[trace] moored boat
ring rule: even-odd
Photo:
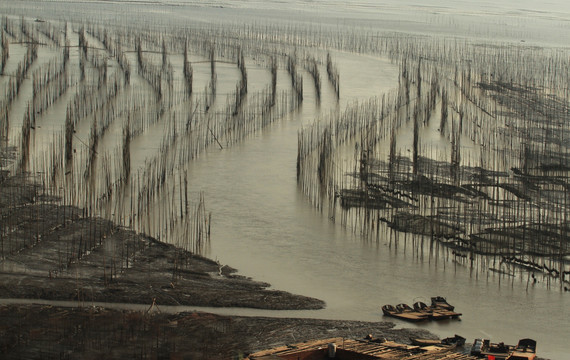
[[[389,305],[384,305],[382,308],[384,315],[410,321],[422,321],[428,319],[433,320],[437,320],[457,318],[463,314],[454,312],[454,306],[447,303],[446,299],[440,296],[431,297],[432,304],[429,306],[419,300],[413,304],[413,308],[403,302],[395,306]]]
[[[414,312],[414,309],[413,309],[408,305],[404,303],[399,303],[401,304],[396,305],[396,310],[397,308],[398,312]]]
[[[409,305],[405,304],[399,304],[395,307],[391,305],[384,305],[382,308],[384,315],[389,316],[403,320],[415,322],[423,321],[429,319],[428,315],[414,311]]]
[[[457,318],[463,314],[458,313],[439,306],[429,306],[422,302],[419,301],[413,304],[414,310],[421,313],[427,314],[430,319],[435,320],[440,320],[453,318]]]
[[[444,297],[440,296],[435,296],[437,297],[431,297],[431,306],[434,307],[442,308],[446,310],[452,311],[454,310],[454,306],[453,306],[447,302],[447,301]]]
[[[391,313],[393,313],[397,312],[396,308],[393,306],[388,304],[383,306],[382,305],[382,310],[385,316],[386,315],[391,315]]]
[[[520,340],[515,348],[509,355],[505,360],[534,360],[537,358],[536,351],[536,341],[532,339],[526,338]]]
[[[536,352],[536,340],[526,338],[524,339],[520,339],[516,346],[508,345],[502,343],[491,343],[489,339],[475,339],[471,349],[470,354],[476,356],[487,359],[502,360],[536,360],[537,357]]]
[[[413,345],[424,346],[435,346],[458,347],[462,347],[465,343],[465,338],[458,335],[457,335],[443,339],[431,340],[433,339],[410,338],[410,340]]]

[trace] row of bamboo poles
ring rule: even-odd
[[[565,282],[568,272],[567,208],[568,166],[565,117],[568,113],[568,55],[563,49],[544,49],[508,44],[488,46],[445,38],[425,39],[406,35],[384,34],[364,29],[315,28],[291,24],[228,26],[214,24],[183,28],[108,27],[89,24],[52,25],[4,18],[2,29],[3,68],[16,41],[28,49],[21,67],[11,76],[2,105],[2,128],[8,128],[11,105],[37,56],[38,44],[58,49],[63,56],[45,78],[56,85],[56,69],[66,69],[64,93],[70,98],[63,132],[54,134],[49,146],[33,153],[30,144],[33,124],[42,121],[31,114],[22,121],[20,168],[40,173],[47,188],[62,189],[66,203],[81,206],[87,215],[101,215],[192,249],[211,224],[201,196],[193,215],[188,199],[193,187],[187,183],[187,163],[212,146],[226,148],[279,119],[300,106],[303,99],[302,67],[311,75],[319,100],[321,84],[318,64],[326,63],[326,72],[338,99],[340,95],[339,74],[329,54],[323,63],[310,48],[334,49],[387,56],[400,64],[399,87],[392,92],[353,105],[300,132],[297,168],[300,186],[314,204],[367,238],[393,237],[405,230],[449,246],[457,260],[487,265],[499,258],[499,267],[515,263],[544,270]],[[235,64],[239,75],[234,92],[219,93],[217,65],[223,62]],[[248,89],[248,67],[264,66],[272,80],[264,90],[253,93]],[[156,151],[135,164],[131,150],[151,132],[155,132]],[[202,62],[209,65],[209,76],[203,91],[197,88],[196,78]],[[290,81],[285,90],[277,89],[278,69],[287,70]],[[40,101],[49,109],[58,98]]]
[[[392,49],[385,43],[386,54],[400,58],[399,87],[387,96],[351,106],[341,114],[335,114],[299,132],[297,169],[300,186],[316,206],[329,212],[329,217],[372,239],[398,238],[402,232],[442,243],[452,249],[455,260],[476,268],[498,258],[498,271],[512,273],[538,272],[562,286],[570,282],[570,265],[567,260],[570,250],[567,219],[570,181],[568,147],[564,141],[569,131],[566,119],[569,113],[568,90],[557,77],[567,62],[563,57],[545,58],[543,53],[522,47],[455,44],[432,42],[404,39],[405,48]]]
[[[15,73],[11,73],[2,105],[3,144],[19,144],[13,175],[28,176],[45,188],[45,196],[33,196],[33,200],[61,198],[61,203],[81,208],[81,217],[101,217],[197,253],[207,251],[211,230],[211,214],[207,211],[205,194],[198,191],[200,185],[188,183],[188,164],[212,146],[225,149],[280,119],[300,105],[302,90],[278,89],[279,57],[269,52],[265,66],[271,80],[263,90],[249,92],[247,68],[251,59],[241,47],[212,41],[209,37],[194,37],[189,34],[171,34],[94,26],[90,24],[35,22],[24,19],[15,20],[7,17],[3,19],[3,50],[7,55],[2,64],[16,60],[8,56],[8,45],[26,48],[26,55]],[[221,58],[229,59],[237,68],[239,75],[235,89],[224,95],[217,92],[217,62],[229,63]],[[20,130],[15,138],[8,135],[9,117],[14,112],[13,102],[21,98],[28,103]],[[3,257],[21,249],[20,245],[11,244],[14,224],[2,224]],[[203,92],[196,88],[194,78],[197,67],[201,69],[201,62],[209,63],[209,79]],[[142,159],[135,153],[152,132],[152,145],[157,148]],[[81,252],[67,249],[65,257],[90,251],[98,244],[85,242],[79,245]],[[20,86],[29,82],[32,88],[32,98],[19,94]],[[67,211],[63,223],[79,215],[73,211]],[[53,113],[60,119],[53,126]],[[51,134],[43,128],[56,128]],[[35,218],[40,219],[46,213],[38,213]],[[182,74],[181,81],[174,74]],[[303,80],[297,75],[301,87]]]

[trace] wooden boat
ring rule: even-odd
[[[431,339],[411,338],[410,337],[410,341],[412,345],[422,346],[426,346],[441,345],[441,341],[443,340],[437,339],[438,340],[432,339]]]
[[[428,306],[424,303],[420,301],[418,301],[413,304],[413,308],[417,311],[426,311],[427,308],[428,310]]]
[[[393,313],[397,312],[396,308],[394,306],[390,305],[386,305],[382,306],[382,308],[384,315],[391,315],[391,313]]]
[[[536,351],[536,341],[532,339],[526,338],[520,340],[515,348],[509,355],[505,360],[534,360],[537,358]]]
[[[483,341],[484,340],[476,338],[471,346],[470,355],[477,356],[481,356],[481,352],[483,347]]]
[[[435,296],[437,297],[431,297],[431,306],[433,307],[437,307],[442,308],[446,310],[452,311],[454,310],[454,306],[453,306],[447,302],[447,301],[444,297],[440,296]]]
[[[408,305],[404,303],[399,303],[401,304],[396,305],[396,310],[397,308],[398,312],[414,312],[414,309],[413,309]]]
[[[437,306],[428,306],[424,303],[419,301],[413,304],[414,310],[421,313],[427,314],[430,319],[435,320],[441,320],[446,319],[457,318],[463,314]]]
[[[507,358],[515,348],[515,347],[511,345],[507,345],[503,343],[491,343],[489,339],[475,339],[475,340],[471,349],[471,355],[472,355],[488,359],[489,358],[497,360],[506,360]]]
[[[384,305],[382,308],[384,315],[389,316],[403,320],[415,322],[422,321],[429,319],[428,315],[414,311],[413,309],[406,304],[399,304],[395,307],[391,305]]]
[[[410,338],[410,340],[413,345],[424,346],[433,346],[458,347],[462,347],[465,343],[465,338],[458,335],[457,335],[443,339],[434,340],[430,339]]]
[[[470,354],[488,359],[503,360],[536,360],[537,357],[536,352],[536,340],[526,338],[524,339],[520,339],[516,346],[508,345],[502,343],[492,343],[487,339],[475,339]]]

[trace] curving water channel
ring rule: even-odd
[[[418,300],[428,302],[430,296],[443,295],[463,313],[461,321],[435,322],[419,325],[443,337],[458,333],[471,341],[475,338],[489,338],[515,344],[519,338],[529,337],[537,339],[541,356],[559,359],[565,358],[565,344],[570,316],[570,298],[558,288],[548,290],[542,282],[528,288],[526,279],[499,276],[489,271],[482,273],[455,262],[448,252],[436,246],[430,250],[429,241],[418,248],[402,236],[395,242],[387,238],[370,242],[328,219],[326,212],[319,212],[307,200],[297,185],[295,166],[298,130],[320,116],[315,113],[323,113],[330,104],[323,103],[318,109],[311,100],[307,98],[299,112],[228,150],[211,150],[190,166],[191,183],[206,193],[208,210],[214,214],[210,257],[237,268],[240,274],[271,283],[274,288],[323,299],[328,306],[322,311],[286,312],[286,316],[294,316],[375,321],[384,320],[380,308],[383,304],[412,303]],[[343,79],[341,92],[355,98],[363,98],[372,91],[386,91],[396,82],[396,68],[386,60],[352,56],[348,60],[338,56],[338,62]],[[374,68],[378,82],[362,77],[356,70],[365,66]],[[367,88],[370,83],[382,84],[376,89]],[[398,326],[416,326],[399,322]]]

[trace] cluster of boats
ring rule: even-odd
[[[489,339],[475,339],[470,350],[470,355],[487,360],[537,360],[536,349],[536,340],[526,338],[520,340],[516,346],[511,345],[507,345],[503,343],[491,343]],[[432,346],[450,348],[454,348],[463,347],[466,339],[458,335],[439,340],[414,338],[410,338],[412,345],[422,346],[420,347]]]
[[[491,343],[489,339],[475,339],[470,351],[471,355],[477,356],[485,359],[494,360],[534,360],[537,358],[536,351],[536,341],[532,339],[526,338],[520,340],[516,346],[508,345],[502,343]]]
[[[422,302],[414,302],[413,308],[406,304],[399,304],[395,306],[385,304],[382,308],[384,315],[410,321],[438,320],[443,319],[457,318],[463,314],[455,312],[455,307],[448,303],[444,297],[438,296],[431,298],[431,304],[429,306]],[[491,343],[489,339],[475,339],[470,351],[470,355],[489,360],[536,360],[536,340],[526,338],[520,339],[516,346],[499,343]],[[462,347],[465,343],[465,338],[455,334],[456,336],[438,340],[409,338],[413,345],[423,346],[454,347]]]
[[[454,306],[450,305],[444,297],[437,296],[431,298],[431,305],[428,305],[420,301],[414,303],[413,308],[406,304],[402,303],[395,306],[391,305],[385,305],[381,307],[384,315],[408,321],[416,322],[428,320],[437,320],[457,318],[463,314],[453,311],[455,310]]]

